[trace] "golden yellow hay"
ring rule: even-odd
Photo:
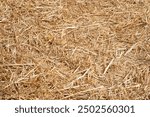
[[[150,99],[150,0],[0,0],[0,99],[18,99],[22,100],[27,99],[61,99],[69,99],[110,100],[120,99],[124,100],[143,99]]]

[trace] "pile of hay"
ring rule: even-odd
[[[106,100],[115,99],[150,99],[150,0],[0,0],[0,99],[63,99],[102,99]]]

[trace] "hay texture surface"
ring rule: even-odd
[[[121,99],[125,100],[140,99],[150,99],[150,0],[0,0],[0,99],[18,99],[22,100],[27,99],[43,99],[41,100],[50,99],[99,99],[110,100]]]

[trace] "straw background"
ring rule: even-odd
[[[121,100],[145,99],[150,100],[150,0],[0,0],[0,99],[18,99],[22,100],[26,99],[30,100],[35,99],[40,99],[44,100],[49,99],[74,99],[72,100],[79,99],[91,100],[95,99],[100,100],[113,100],[117,99]]]

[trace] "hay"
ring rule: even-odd
[[[0,99],[63,99],[126,99],[150,99],[150,0],[0,0]]]

